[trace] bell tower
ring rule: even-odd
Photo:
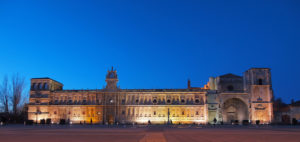
[[[114,124],[119,121],[118,117],[119,107],[119,87],[117,86],[118,80],[118,78],[116,70],[112,67],[110,71],[109,69],[106,76],[106,88],[105,86],[103,97],[104,97],[103,102],[104,107],[103,108],[103,122],[109,124]]]
[[[106,88],[104,89],[118,89],[117,85],[118,81],[118,78],[116,70],[114,70],[113,66],[110,71],[109,69],[106,76],[106,80],[105,80],[107,84],[106,83]]]
[[[273,92],[271,78],[271,73],[269,68],[251,68],[244,73],[244,87],[245,91],[249,93],[249,100],[251,104],[251,118],[252,122],[258,121],[259,120],[261,124],[262,123],[271,123],[273,118],[273,103],[272,105]]]

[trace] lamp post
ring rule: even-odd
[[[37,121],[39,113],[40,115],[41,113],[42,112],[38,110],[35,112],[36,116],[36,125],[38,122]]]
[[[98,115],[99,125],[100,123],[100,114],[101,114],[99,110],[97,114],[98,114]]]
[[[170,111],[168,107],[168,119],[167,124],[170,124]]]

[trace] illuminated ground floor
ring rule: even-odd
[[[211,104],[199,105],[142,105],[144,106],[137,105],[115,106],[93,105],[29,105],[28,110],[28,119],[38,123],[44,120],[50,119],[51,123],[59,123],[63,118],[67,123],[78,124],[119,124],[205,124],[209,123],[214,124],[218,124],[222,123],[227,124],[238,123],[236,124],[250,123],[255,124],[258,119],[262,125],[271,123],[272,115],[271,103],[257,104],[252,103],[252,107],[238,99],[234,98],[235,99],[228,99],[221,105],[213,107]]]
[[[88,105],[84,105],[80,106],[76,105],[72,106],[68,105],[49,105],[45,106],[41,105],[39,106],[35,105],[33,106],[29,106],[28,115],[28,119],[39,123],[42,119],[46,120],[50,118],[52,123],[59,123],[61,119],[63,119],[73,124],[78,123],[82,123],[90,124],[88,123],[99,124],[158,124],[207,124],[207,110],[204,105],[192,106],[185,105],[173,106],[153,106],[149,105],[141,106],[124,106],[120,107],[110,106]]]

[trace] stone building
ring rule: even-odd
[[[183,89],[122,89],[117,85],[118,81],[118,76],[116,70],[112,69],[107,72],[106,79],[106,85],[103,89],[95,90],[64,90],[62,83],[49,78],[31,78],[30,102],[28,106],[28,119],[33,120],[38,122],[43,119],[51,119],[52,123],[57,123],[62,119],[72,123],[117,124],[130,124],[134,123],[141,124],[199,124],[214,123],[214,119],[218,123],[227,123],[248,121],[252,123],[259,119],[261,123],[271,123],[273,117],[272,108],[272,101],[273,94],[272,89],[270,69],[266,68],[252,68],[246,71],[243,76],[228,74],[216,77],[209,78],[209,82],[203,87],[191,87],[189,80],[188,87]]]

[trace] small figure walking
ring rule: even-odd
[[[214,122],[214,126],[217,122],[217,119],[215,117],[214,120],[213,119]]]

